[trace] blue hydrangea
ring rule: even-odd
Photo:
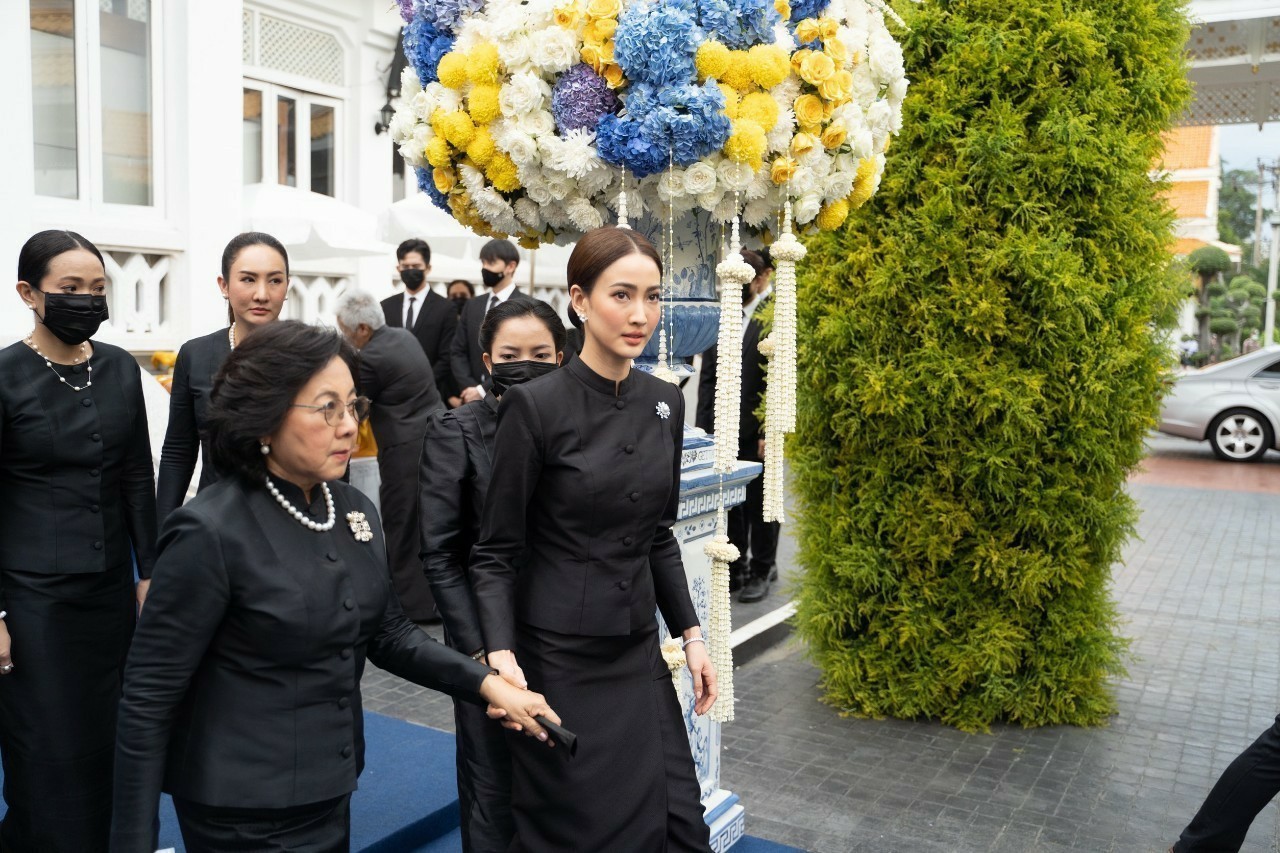
[[[632,83],[648,83],[658,87],[687,84],[693,79],[696,49],[703,37],[688,3],[668,3],[660,4],[638,3],[626,8],[619,20],[615,38],[615,60]]]
[[[418,185],[419,189],[427,195],[435,206],[452,215],[446,196],[438,190],[434,182],[431,168],[415,167]]]
[[[578,64],[562,74],[556,82],[552,95],[551,110],[557,127],[562,135],[574,129],[594,130],[602,117],[619,109],[620,102],[605,80],[588,65]]]
[[[827,8],[830,0],[798,0],[792,4],[790,22],[793,27],[801,21],[806,19],[819,17]]]
[[[419,16],[405,28],[404,39],[404,48],[405,56],[412,65],[422,85],[439,80],[437,71],[440,59],[453,48],[454,38],[438,29],[433,23]]]
[[[455,35],[463,20],[479,12],[485,4],[485,0],[423,0],[417,5],[419,17],[435,25],[438,30]]]
[[[606,115],[600,122],[597,133],[597,144],[600,155],[606,162],[625,167],[639,178],[663,171],[672,161],[683,168],[721,148],[729,136],[730,122],[723,114],[723,94],[713,82],[698,87],[690,84],[660,88],[641,83],[632,86],[626,94],[626,116]]]
[[[781,19],[771,0],[697,0],[698,20],[704,30],[731,49],[746,49],[756,44],[771,43],[775,40],[773,28]]]

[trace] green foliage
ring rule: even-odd
[[[1204,246],[1195,250],[1188,256],[1187,265],[1191,270],[1206,278],[1229,270],[1231,266],[1229,256],[1221,249],[1215,246]]]
[[[912,87],[880,192],[838,232],[816,236],[800,269],[800,415],[792,452],[804,573],[797,591],[797,627],[822,671],[827,698],[850,715],[930,717],[973,731],[1002,718],[1026,725],[1102,723],[1114,707],[1107,679],[1122,671],[1124,650],[1106,583],[1136,518],[1124,481],[1142,457],[1143,438],[1156,420],[1162,378],[1171,358],[1155,329],[1171,324],[1186,285],[1167,258],[1173,218],[1148,173],[1161,151],[1160,135],[1189,98],[1182,57],[1188,27],[1177,0],[935,0],[897,6],[911,23],[903,42]]]
[[[1223,173],[1219,195],[1218,232],[1221,241],[1246,247],[1246,257],[1251,254],[1250,250],[1256,237],[1255,232],[1258,177],[1256,170],[1232,170]],[[1263,222],[1268,221],[1269,210],[1263,209]]]

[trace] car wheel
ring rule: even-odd
[[[1238,462],[1252,462],[1261,460],[1273,443],[1272,429],[1266,419],[1256,411],[1245,409],[1232,409],[1219,415],[1210,425],[1207,438],[1215,455],[1222,460]]]

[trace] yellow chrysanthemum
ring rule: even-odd
[[[704,41],[698,48],[695,61],[699,80],[710,78],[722,81],[731,61],[732,53],[724,44],[713,40]]]
[[[786,21],[790,19],[792,10],[788,0],[775,0],[774,5],[782,20]]]
[[[458,110],[446,113],[442,117],[442,134],[446,140],[456,148],[463,149],[471,142],[475,133],[475,126],[466,112]]]
[[[581,10],[578,4],[574,3],[556,8],[553,13],[554,20],[557,25],[567,29],[574,29],[581,18]]]
[[[791,142],[790,147],[791,153],[796,156],[801,156],[812,150],[820,143],[818,139],[815,135],[806,132],[796,133]]]
[[[500,117],[501,113],[499,102],[499,86],[492,84],[480,84],[472,87],[467,99],[471,119],[477,125],[484,125],[495,120]]]
[[[448,144],[442,136],[434,136],[428,141],[425,151],[426,160],[432,167],[440,168],[448,166],[451,162],[451,152]]]
[[[753,121],[762,127],[766,133],[772,130],[777,123],[779,116],[779,109],[776,101],[765,92],[755,92],[745,95],[742,99],[738,112],[738,116]]]
[[[747,51],[731,51],[730,61],[723,75],[723,81],[738,91],[743,92],[751,91],[754,87]]]
[[[599,72],[604,78],[611,88],[618,88],[623,82],[623,72],[620,66],[611,63],[604,65],[603,69]]]
[[[849,202],[844,199],[838,199],[822,207],[818,213],[816,221],[819,228],[823,230],[834,230],[843,224],[850,211]]]
[[[504,192],[510,192],[520,188],[520,183],[516,164],[504,153],[499,151],[495,153],[485,168],[485,175],[497,190]]]
[[[487,165],[495,154],[497,149],[487,126],[481,126],[476,129],[474,137],[466,149],[467,156],[479,167],[483,167]]]
[[[616,19],[604,18],[591,21],[583,30],[583,40],[589,43],[600,44],[613,37],[617,27]]]
[[[456,184],[456,176],[452,169],[438,167],[433,170],[432,175],[435,186],[440,193],[448,194]]]
[[[802,21],[797,25],[795,33],[797,41],[801,43],[807,43],[818,39],[820,35],[820,29],[818,20],[811,18]]]
[[[847,46],[837,38],[832,38],[824,41],[823,46],[823,52],[838,66],[846,66],[851,60],[851,54]]]
[[[841,69],[818,86],[819,95],[836,106],[846,103],[852,98],[853,76],[849,70]]]
[[[499,55],[497,45],[491,42],[480,42],[470,50],[467,56],[467,70],[470,80],[477,84],[497,84],[499,74]]]
[[[454,89],[462,89],[468,81],[467,56],[459,51],[451,51],[443,56],[438,64],[437,73],[440,82],[443,86]]]
[[[874,184],[876,172],[876,162],[874,158],[867,158],[860,162],[855,176],[853,192],[846,198],[850,209],[858,209],[870,199],[874,192]]]
[[[773,183],[777,185],[784,184],[793,177],[798,167],[797,161],[789,157],[781,156],[773,160],[770,177]]]
[[[761,168],[767,147],[766,133],[760,125],[747,119],[737,119],[732,122],[730,135],[724,146],[725,155],[733,161],[746,164],[754,170]]]
[[[824,147],[829,150],[833,150],[839,147],[845,140],[847,136],[847,129],[842,121],[837,120],[831,122],[822,132],[821,137],[821,141]]]
[[[819,85],[833,76],[836,70],[835,64],[831,58],[823,52],[807,51],[798,69],[799,76],[804,80],[815,86]]]
[[[761,88],[770,89],[784,81],[788,75],[790,70],[787,53],[777,45],[769,44],[761,44],[750,47],[747,57],[751,77]]]
[[[794,112],[798,123],[806,129],[818,127],[824,118],[824,111],[822,99],[813,94],[804,94],[797,98],[793,106]]]
[[[620,13],[622,9],[622,4],[621,0],[590,0],[587,7],[587,14],[593,18],[616,18]]]

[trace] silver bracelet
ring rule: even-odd
[[[705,647],[706,642],[704,637],[700,636],[696,636],[698,637],[693,637],[683,640],[682,645],[682,649],[686,648],[689,644],[697,642],[702,642]]]

